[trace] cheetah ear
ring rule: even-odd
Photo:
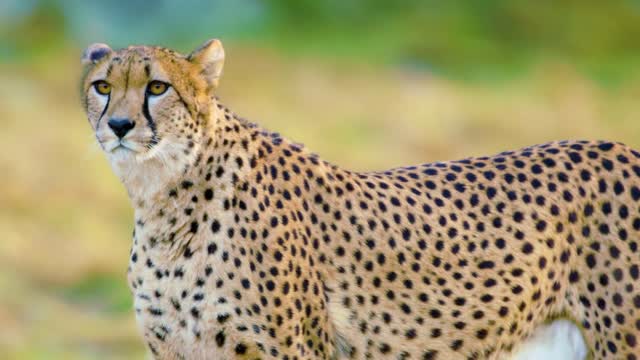
[[[98,62],[103,58],[112,52],[112,50],[108,45],[101,43],[95,43],[88,46],[83,53],[81,63],[82,61],[82,65],[87,65],[94,64]]]
[[[209,83],[215,89],[218,85],[219,79],[221,75],[224,63],[225,53],[221,42],[217,39],[212,39],[207,41],[191,53],[188,57],[189,61],[202,67],[202,73],[206,78]]]

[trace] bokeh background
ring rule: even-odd
[[[144,358],[145,351],[137,334],[125,276],[133,215],[124,192],[97,146],[79,104],[80,51],[91,42],[107,42],[114,48],[134,44],[159,44],[188,52],[210,36],[222,39],[228,56],[219,94],[223,101],[238,113],[309,146],[326,159],[346,167],[363,170],[492,153],[556,139],[607,138],[640,147],[640,1],[504,0],[413,1],[365,0],[241,0],[217,1],[129,0],[94,2],[78,0],[0,0],[0,359],[105,359]]]

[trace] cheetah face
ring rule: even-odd
[[[196,154],[206,131],[208,112],[212,110],[212,96],[222,69],[224,54],[221,44],[218,40],[210,40],[187,57],[168,49],[156,47],[137,46],[115,51],[104,44],[93,44],[86,49],[82,60],[85,70],[82,88],[83,103],[98,143],[107,155],[117,174],[124,176],[134,168],[154,163],[179,172],[188,164],[191,154]]]

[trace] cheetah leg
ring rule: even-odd
[[[533,335],[517,348],[513,352],[509,360],[536,360],[540,359],[549,360],[583,360],[587,358],[588,352],[584,339],[579,329],[573,322],[563,319],[559,319],[545,325],[540,326]]]

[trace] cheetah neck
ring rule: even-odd
[[[198,231],[214,216],[232,222],[233,213],[231,208],[236,205],[237,193],[248,186],[247,179],[249,174],[256,165],[256,159],[264,154],[258,150],[260,128],[236,117],[224,107],[218,106],[216,111],[212,111],[208,131],[198,146],[180,162],[181,167],[169,167],[172,173],[167,173],[167,168],[149,168],[154,174],[143,174],[135,181],[130,181],[127,187],[131,196],[135,217],[135,234],[134,241],[141,242],[148,248],[158,250],[162,258],[172,259],[184,252],[188,246],[197,246]]]

